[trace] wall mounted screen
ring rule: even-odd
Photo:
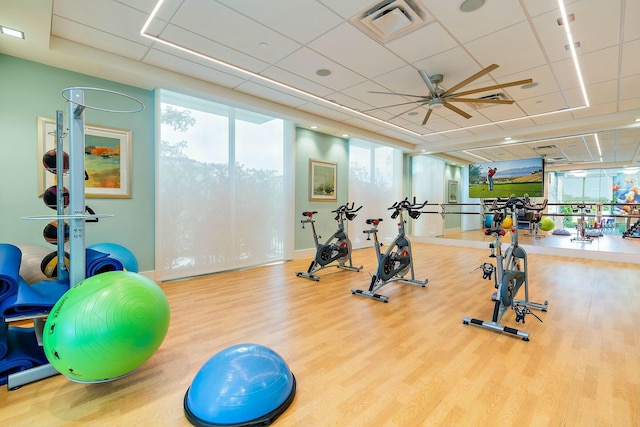
[[[521,197],[526,194],[531,197],[542,197],[544,193],[544,158],[523,159],[473,164],[469,165],[469,198],[488,198],[517,196]]]

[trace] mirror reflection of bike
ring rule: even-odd
[[[345,228],[345,220],[352,221],[363,206],[354,209],[354,202],[351,206],[347,203],[330,212],[336,213],[335,219],[338,224],[336,232],[323,244],[321,244],[315,228],[315,221],[312,216],[318,212],[314,211],[306,211],[301,214],[306,218],[301,221],[303,229],[306,224],[311,224],[316,252],[315,256],[306,272],[296,272],[296,276],[305,278],[316,281],[321,279],[315,273],[325,268],[332,267],[332,263],[337,262],[336,267],[358,272],[361,271],[362,267],[354,267],[352,263],[351,252],[352,254],[352,245]]]
[[[367,219],[366,223],[373,227],[363,232],[369,235],[368,240],[373,236],[374,244],[378,261],[378,267],[376,272],[372,277],[368,290],[352,289],[351,293],[384,302],[388,302],[388,297],[377,293],[380,288],[393,281],[399,281],[423,287],[428,283],[428,279],[421,281],[415,279],[410,241],[405,234],[405,225],[404,212],[413,219],[417,219],[421,213],[420,209],[426,205],[427,201],[418,205],[414,199],[411,203],[407,198],[399,202],[395,202],[388,210],[394,210],[390,218],[398,220],[398,234],[383,254],[380,249],[381,245],[377,237],[378,226],[383,219]],[[406,278],[407,273],[410,273],[410,277]]]

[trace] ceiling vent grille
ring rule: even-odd
[[[497,100],[508,100],[507,96],[503,93],[495,93],[493,94],[484,96],[477,98],[484,100],[484,99]],[[468,102],[467,104],[472,107],[472,108],[477,110],[482,108],[489,107],[497,104],[483,103],[478,103]]]
[[[366,9],[350,19],[350,22],[366,34],[374,39],[384,43],[415,30],[433,21],[433,19],[423,10],[419,8],[413,0],[386,0]]]

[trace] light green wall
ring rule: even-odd
[[[0,54],[0,145],[2,149],[0,173],[0,243],[25,243],[49,246],[55,251],[55,246],[47,244],[41,235],[46,221],[30,221],[19,219],[24,216],[50,215],[56,213],[44,205],[38,193],[38,150],[37,117],[55,118],[56,110],[66,111],[65,101],[60,92],[67,87],[94,87],[114,90],[136,98],[143,102],[146,108],[141,113],[129,114],[108,113],[85,109],[85,123],[132,130],[132,199],[87,199],[85,203],[98,213],[110,213],[115,217],[102,219],[97,223],[86,223],[86,245],[110,241],[126,246],[135,254],[138,260],[140,271],[154,270],[154,93],[144,90]],[[85,99],[89,104],[91,98],[87,91]]]
[[[294,249],[299,250],[313,248],[314,244],[310,225],[302,229],[300,220],[304,217],[300,214],[304,211],[315,211],[319,213],[313,218],[317,219],[316,228],[323,241],[327,239],[334,233],[336,228],[335,215],[330,212],[338,206],[348,202],[347,198],[348,194],[349,164],[348,140],[323,134],[300,128],[296,128],[295,149],[295,225]],[[337,162],[337,202],[310,202],[309,197],[309,159]]]

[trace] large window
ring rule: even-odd
[[[292,249],[289,213],[292,202],[290,133],[284,121],[272,117],[166,91],[160,91],[160,144],[157,151],[156,277],[160,280],[181,278],[272,262],[291,258]]]
[[[384,218],[379,227],[378,237],[382,243],[389,243],[397,233],[397,222],[391,219],[388,207],[403,197],[402,188],[402,154],[401,150],[351,138],[349,146],[350,171],[349,176],[349,200],[364,207],[357,215],[363,220],[351,221],[349,233],[354,248],[360,248],[372,245],[372,241],[367,241],[363,230],[369,228],[364,221],[368,218]]]

